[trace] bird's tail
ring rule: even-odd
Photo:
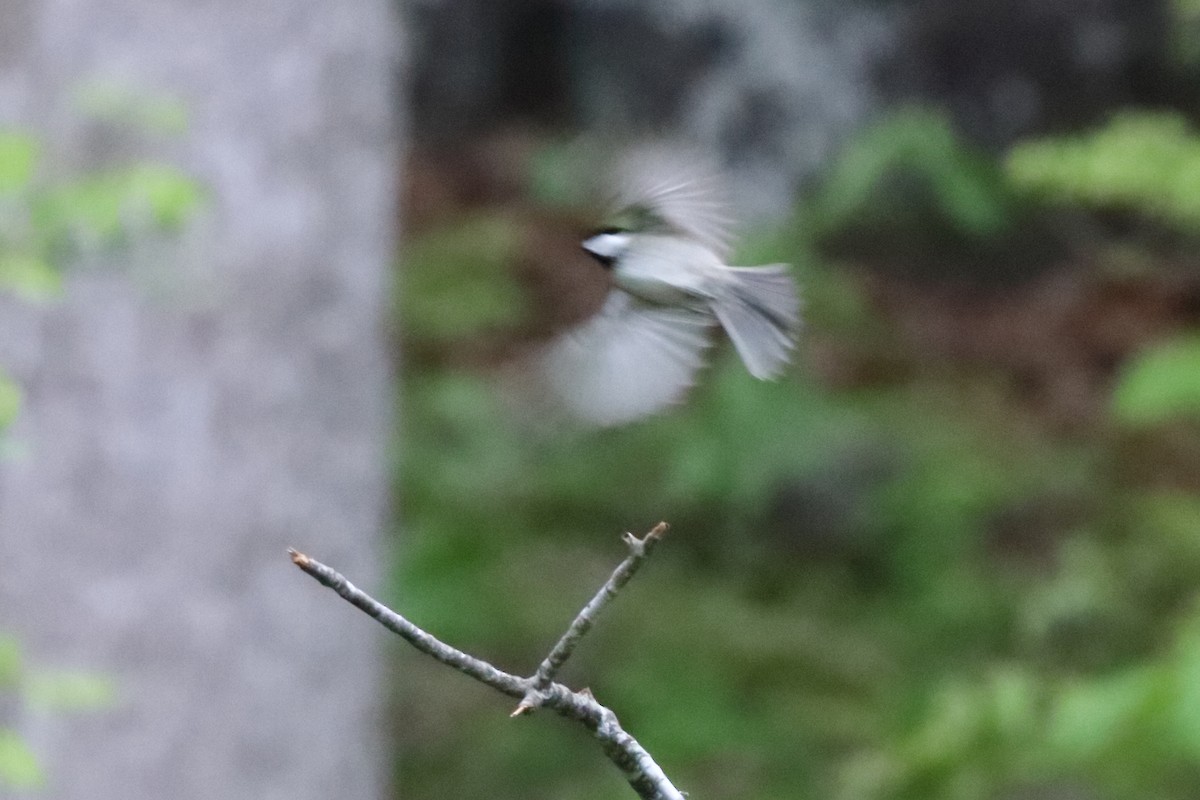
[[[758,267],[732,267],[726,268],[732,278],[726,290],[711,304],[715,313],[751,375],[762,380],[777,378],[788,362],[800,324],[800,302],[797,288],[786,263]]]

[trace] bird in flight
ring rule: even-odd
[[[680,401],[694,382],[718,327],[724,330],[751,376],[765,381],[778,377],[788,364],[801,322],[798,290],[787,264],[746,267],[727,265],[732,243],[732,225],[717,180],[697,166],[703,161],[682,153],[656,148],[632,152],[612,172],[619,225],[603,229],[581,242],[584,250],[611,274],[612,286],[599,312],[546,344],[533,358],[533,372],[542,403],[576,422],[593,426],[616,426],[648,416]]]

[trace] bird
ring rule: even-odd
[[[789,362],[801,324],[799,292],[787,263],[748,267],[726,265],[733,243],[731,220],[717,173],[693,152],[656,146],[633,151],[611,169],[616,224],[602,228],[582,241],[581,248],[611,276],[611,287],[599,312],[550,341],[535,355],[533,370],[543,405],[577,423],[601,428],[623,425],[657,413],[681,401],[701,370],[717,329],[723,329],[751,376],[763,381],[780,377]]]

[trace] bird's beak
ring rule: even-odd
[[[584,240],[581,245],[585,252],[591,255],[605,267],[611,267],[618,257],[626,244],[627,234],[615,232],[605,231],[592,236]]]

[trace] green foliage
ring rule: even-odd
[[[73,671],[58,671],[42,669],[28,677],[24,690],[26,701],[32,705],[65,712],[93,711],[112,707],[116,701],[116,686],[109,677],[89,672]]]
[[[1174,60],[1186,69],[1195,70],[1200,66],[1200,3],[1195,0],[1173,0],[1168,5],[1170,16],[1168,27],[1169,43]]]
[[[198,184],[183,172],[166,164],[139,162],[107,168],[52,184],[38,176],[43,154],[36,140],[27,134],[0,130],[0,209],[5,215],[0,228],[0,287],[32,301],[56,296],[61,289],[61,266],[74,255],[128,244],[136,237],[180,228],[203,204],[203,193]]]
[[[19,410],[21,399],[21,393],[19,387],[11,380],[0,374],[0,432],[9,426]]]
[[[60,277],[39,251],[26,225],[29,198],[40,153],[37,142],[30,136],[14,132],[0,131],[0,207],[10,214],[7,224],[0,225],[0,289],[6,289],[29,299],[37,299],[57,291]]]
[[[0,195],[14,194],[26,188],[32,179],[33,171],[39,154],[37,144],[31,137],[11,132],[0,131]]]
[[[111,708],[116,702],[115,686],[109,677],[81,671],[55,671],[40,667],[31,667],[25,663],[20,645],[15,637],[0,632],[0,701],[8,702],[9,698],[15,698],[16,702],[64,713],[88,712]],[[41,788],[45,782],[45,775],[35,756],[19,736],[0,722],[0,789],[31,790]]]
[[[572,686],[590,686],[693,795],[760,798],[831,797],[840,800],[984,800],[1072,791],[1106,800],[1191,800],[1200,781],[1200,605],[1199,498],[1193,493],[1142,487],[1121,476],[1122,444],[1101,435],[1059,436],[1015,394],[1002,371],[923,364],[852,389],[829,388],[803,368],[777,384],[750,380],[728,347],[720,347],[685,407],[621,430],[543,437],[513,424],[484,378],[443,368],[412,372],[405,381],[398,487],[405,521],[394,603],[432,631],[513,671],[528,672],[621,555],[619,530],[644,530],[664,516],[675,525],[669,541],[588,638],[562,677]],[[851,146],[814,218],[747,238],[740,262],[790,261],[804,273],[806,312],[823,359],[845,346],[888,355],[896,340],[853,276],[813,260],[810,235],[883,218],[874,192],[898,172],[918,178],[937,213],[963,237],[999,236],[1016,216],[1011,178],[961,146],[938,117],[910,113]],[[505,701],[415,658],[401,678],[405,754],[402,777],[406,797],[475,796],[598,800],[628,792],[588,738],[545,720],[515,728],[504,721]],[[412,336],[487,336],[491,327],[519,323],[523,309],[508,275],[523,254],[503,218],[475,217],[416,242],[407,263],[414,310],[404,322]],[[1116,418],[1126,424],[1154,424],[1194,409],[1200,351],[1190,338],[1149,350],[1122,372],[1113,400]],[[445,306],[459,321],[439,327]]]
[[[45,777],[35,757],[22,740],[13,732],[0,728],[0,787],[7,787],[14,790],[29,790],[36,789],[44,785]]]
[[[37,301],[57,296],[61,289],[61,273],[44,259],[32,254],[12,252],[13,253],[0,253],[0,286],[29,301]]]
[[[44,154],[36,138],[21,132],[0,130],[0,289],[28,301],[45,301],[61,294],[63,266],[75,255],[129,244],[134,237],[180,228],[204,202],[200,185],[177,168],[146,161],[108,168],[52,184],[38,174]],[[20,388],[0,373],[0,433],[11,423],[20,403]],[[119,101],[113,91],[89,96],[97,114],[103,107],[128,119],[137,105],[129,94]],[[132,116],[134,123],[143,127],[156,123],[155,130],[178,130],[169,120],[178,117],[164,99],[146,118]]]
[[[1114,393],[1114,413],[1119,420],[1131,426],[1155,425],[1183,416],[1194,418],[1200,415],[1200,336],[1190,335],[1157,344],[1144,352],[1124,369]]]
[[[180,171],[165,165],[143,162],[105,169],[52,184],[39,174],[43,156],[38,141],[25,133],[0,130],[0,289],[28,300],[41,300],[59,295],[63,264],[76,254],[127,244],[132,238],[152,231],[177,229],[203,202],[199,185]],[[0,709],[12,702],[68,713],[92,711],[113,706],[117,691],[109,678],[81,671],[57,671],[26,666],[15,637],[0,635]],[[0,794],[5,790],[36,790],[45,784],[44,772],[23,740],[0,722]],[[0,434],[10,425],[20,406],[22,392],[13,381],[0,372]],[[140,126],[155,125],[160,130],[177,130],[181,121],[165,106],[134,122]],[[106,106],[100,94],[90,95],[96,112],[106,109],[122,118],[127,110],[109,94]]]
[[[979,558],[978,545],[995,511],[1049,485],[1072,492],[1092,474],[1088,454],[1041,449],[1035,440],[977,431],[979,407],[964,409],[938,393],[900,391],[841,397],[799,378],[778,385],[754,382],[727,352],[709,372],[687,408],[631,428],[551,441],[533,440],[508,422],[483,380],[454,372],[412,376],[406,385],[402,490],[407,521],[398,605],[440,635],[516,670],[532,664],[620,555],[615,532],[646,527],[666,515],[677,530],[646,578],[630,588],[569,669],[607,700],[688,786],[719,786],[738,773],[757,797],[794,797],[797,785],[811,788],[825,749],[839,743],[870,754],[851,761],[837,781],[851,798],[921,797],[913,786],[950,798],[982,757],[1000,761],[1019,748],[1020,732],[1040,722],[1040,675],[1008,666],[982,687],[933,663],[984,662],[1008,641],[994,627],[1013,626],[1010,587]],[[604,777],[607,766],[580,753],[570,759],[573,782],[600,787],[561,795],[559,732],[523,729],[499,748],[473,740],[474,721],[451,735],[441,729],[421,741],[442,739],[404,764],[405,774],[433,796],[481,791],[488,785],[521,786],[520,796],[600,798],[617,791]],[[766,513],[790,487],[826,486],[852,497],[847,519],[831,521],[843,533],[796,528]],[[810,538],[872,564],[869,582],[840,560],[814,564],[786,552]],[[433,765],[457,750],[482,748],[479,782],[449,783],[448,772]],[[854,793],[872,764],[882,769],[871,792]],[[930,695],[898,730],[892,721],[927,691]],[[498,712],[485,696],[478,697],[479,717]],[[992,753],[1000,729],[1010,750]],[[944,697],[943,677],[961,688]]]
[[[22,662],[20,646],[15,637],[0,633],[0,691],[8,691],[13,689],[18,685],[22,671]]]
[[[1093,132],[1022,142],[1011,151],[1005,167],[1014,187],[1043,201],[1095,209],[1111,209],[1139,213],[1152,220],[1192,233],[1200,229],[1200,195],[1194,190],[1200,178],[1200,138],[1182,117],[1174,113],[1125,111],[1115,115],[1108,124]]]
[[[517,255],[520,243],[519,230],[513,220],[498,216],[478,216],[453,227],[428,233],[411,243],[402,257],[403,270],[399,288],[400,315],[411,335],[434,340],[462,337],[489,327],[512,324],[522,317],[521,294],[507,269]]]
[[[985,800],[995,796],[995,786],[1004,783],[1046,785],[1083,776],[1108,789],[1110,797],[1170,797],[1171,775],[1187,770],[1200,753],[1196,749],[1197,694],[1195,684],[1197,648],[1192,619],[1186,619],[1179,639],[1159,660],[1093,675],[1055,675],[1046,669],[1020,663],[999,666],[979,677],[941,684],[929,700],[917,726],[882,750],[847,763],[847,797],[942,798]]]
[[[131,234],[161,228],[178,228],[200,204],[201,195],[194,181],[177,169],[163,165],[138,164],[101,171],[40,193],[31,200],[30,217],[35,236],[44,251],[55,252],[70,247],[83,250],[115,246],[125,241]]]
[[[1015,210],[1003,175],[994,163],[958,137],[945,114],[911,107],[896,112],[855,136],[839,155],[810,211],[818,235],[825,236],[843,230],[869,230],[876,226],[901,227],[933,217],[960,235],[978,238],[996,237],[1008,231],[1014,220]]]
[[[160,135],[178,135],[186,132],[189,122],[188,108],[174,96],[149,94],[144,90],[135,91],[122,83],[110,81],[93,81],[77,87],[74,93],[75,105],[87,116],[123,128]]]

